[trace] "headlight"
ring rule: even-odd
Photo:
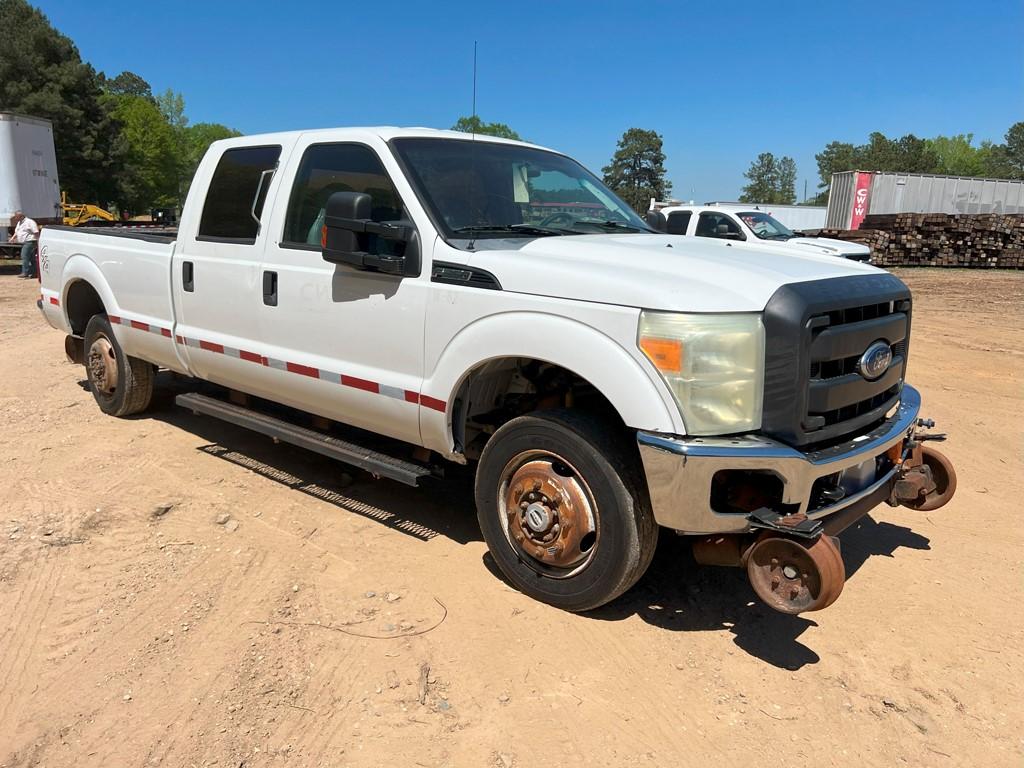
[[[644,311],[639,318],[638,345],[659,371],[673,393],[685,422],[688,435],[718,435],[754,430],[761,426],[764,368],[764,330],[760,314],[684,314]]]

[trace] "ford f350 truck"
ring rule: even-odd
[[[874,267],[813,253],[789,254],[655,232],[593,175],[565,155],[520,142],[423,129],[369,128],[282,133],[216,141],[198,167],[175,239],[143,233],[103,233],[48,227],[41,238],[41,310],[49,323],[64,331],[68,359],[84,363],[91,391],[103,412],[124,417],[147,409],[158,368],[219,385],[177,395],[178,404],[405,483],[442,482],[445,462],[475,465],[475,500],[482,533],[499,569],[520,591],[570,611],[590,610],[618,597],[639,579],[651,561],[660,527],[692,537],[699,562],[745,567],[756,593],[775,609],[792,613],[823,608],[837,599],[846,578],[835,535],[882,502],[929,510],[947,502],[955,489],[954,467],[926,442],[918,392],[905,383],[912,312],[911,293],[899,279]]]

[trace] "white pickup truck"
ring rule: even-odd
[[[424,129],[369,128],[291,132],[215,142],[197,170],[176,237],[45,228],[40,244],[41,309],[48,323],[65,332],[68,359],[84,363],[94,399],[105,413],[123,417],[147,409],[158,368],[217,384],[177,396],[179,404],[408,484],[443,482],[444,461],[476,465],[475,501],[484,538],[499,568],[521,591],[566,610],[589,610],[616,598],[640,578],[652,558],[660,526],[691,537],[698,561],[745,567],[756,593],[774,608],[791,613],[822,608],[838,598],[846,576],[834,535],[883,501],[929,510],[947,502],[956,485],[952,466],[922,441],[919,394],[905,383],[912,297],[902,281],[874,267],[816,254],[733,248],[731,242],[657,234],[586,169],[564,155],[528,144]]]
[[[654,230],[672,234],[727,240],[735,247],[765,252],[765,246],[770,246],[780,252],[798,254],[816,254],[844,258],[856,261],[868,261],[871,255],[870,248],[861,244],[829,238],[807,237],[791,230],[766,211],[755,205],[735,204],[710,204],[700,205],[675,202],[661,202],[653,200],[646,221]]]

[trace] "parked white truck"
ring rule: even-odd
[[[16,257],[20,251],[21,244],[7,244],[9,230],[15,212],[20,210],[40,224],[61,221],[61,204],[52,126],[49,120],[10,113],[0,113],[0,257]]]
[[[800,254],[812,253],[861,261],[870,260],[870,250],[866,245],[828,238],[805,237],[784,225],[769,212],[753,205],[711,203],[700,205],[675,202],[660,202],[652,199],[646,222],[655,230],[671,234],[726,240],[732,243],[734,247],[764,252],[764,246],[770,246],[781,252]]]
[[[956,487],[953,467],[922,441],[919,394],[905,382],[911,313],[911,293],[898,278],[870,266],[817,254],[734,248],[732,242],[657,234],[586,169],[564,155],[524,143],[422,129],[371,128],[282,133],[217,141],[197,169],[175,240],[141,233],[114,234],[49,227],[41,239],[41,309],[49,323],[65,332],[68,357],[85,363],[90,389],[103,412],[123,417],[147,409],[158,367],[255,397],[181,394],[177,403],[406,483],[439,482],[445,461],[475,464],[478,520],[494,560],[510,581],[531,596],[571,611],[590,610],[615,598],[640,579],[652,557],[660,526],[693,537],[698,561],[744,566],[758,595],[779,611],[822,609],[838,596],[846,577],[834,536],[883,501],[928,510],[946,503]]]

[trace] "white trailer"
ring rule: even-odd
[[[19,210],[40,223],[60,223],[60,193],[52,125],[49,120],[10,113],[0,113],[0,228],[5,229],[10,226],[12,215]]]

